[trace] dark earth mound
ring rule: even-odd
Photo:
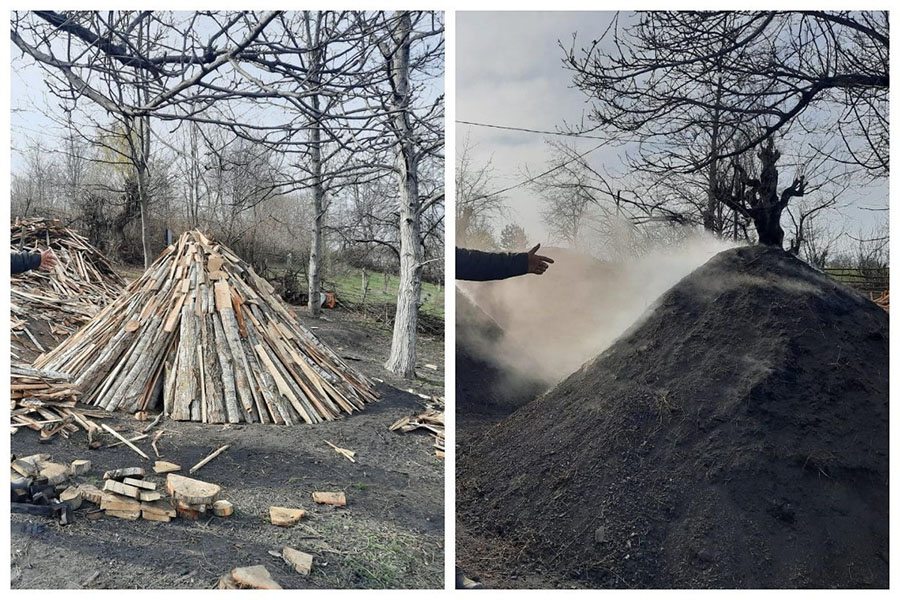
[[[534,398],[547,387],[545,384],[513,368],[499,364],[496,354],[503,334],[502,328],[457,288],[456,295],[456,410],[458,422],[471,423],[487,418],[507,415]]]
[[[505,570],[545,573],[603,587],[747,587],[888,587],[888,315],[855,292],[817,272],[789,254],[772,248],[748,247],[722,252],[670,289],[647,314],[606,351],[558,385],[461,449],[457,469],[458,512],[466,515],[465,531],[459,538],[458,563],[474,574],[489,572],[497,556],[485,548],[515,548]]]

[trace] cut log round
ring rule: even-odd
[[[212,504],[221,490],[220,486],[217,485],[186,477],[173,473],[168,473],[166,483],[166,489],[172,497],[187,504],[204,505]]]

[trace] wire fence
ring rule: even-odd
[[[833,278],[860,291],[870,294],[876,294],[885,292],[889,290],[889,268],[827,268],[823,271]]]

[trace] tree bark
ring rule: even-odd
[[[311,164],[313,172],[313,203],[314,219],[308,273],[309,296],[308,301],[308,308],[310,316],[318,316],[321,312],[321,304],[320,300],[321,288],[320,269],[323,250],[324,200],[324,192],[322,179],[321,138],[321,131],[317,121],[311,129]],[[318,111],[318,96],[314,96],[312,101],[314,110]]]
[[[389,55],[391,63],[391,76],[393,80],[392,125],[398,141],[397,146],[396,169],[399,191],[400,273],[391,351],[384,368],[407,379],[415,377],[417,321],[421,292],[421,265],[424,253],[420,235],[420,209],[417,168],[418,158],[416,154],[409,114],[410,48],[411,16],[407,12],[401,13],[394,38],[396,42],[395,52]]]

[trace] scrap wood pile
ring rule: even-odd
[[[26,339],[41,353],[45,350],[31,330],[35,321],[45,321],[52,336],[68,336],[93,317],[99,309],[118,295],[125,283],[98,249],[91,245],[86,238],[55,220],[43,219],[18,219],[11,223],[11,251],[16,252],[38,252],[50,247],[59,259],[53,270],[37,269],[12,277],[10,294],[12,334],[22,344],[27,344]]]
[[[14,363],[11,367],[11,422],[14,434],[22,426],[39,432],[43,442],[58,434],[67,438],[70,434],[78,431],[79,427],[90,433],[101,429],[90,419],[108,416],[102,411],[92,410],[77,404],[78,393],[68,374],[51,371],[34,369]]]
[[[104,472],[102,489],[80,478],[89,476],[92,466],[89,460],[75,460],[69,465],[53,462],[49,453],[11,459],[11,487],[13,512],[58,517],[63,525],[70,523],[74,518],[71,511],[88,508],[87,518],[96,518],[104,515],[129,520],[140,519],[167,522],[176,516],[194,521],[204,515],[229,516],[234,512],[231,502],[217,499],[221,489],[218,485],[182,476],[175,473],[180,467],[171,463],[157,462],[154,471],[158,476],[165,476],[165,482],[155,482],[142,467],[127,467]]]
[[[870,292],[870,299],[874,302],[880,307],[886,311],[889,311],[889,291],[885,291],[878,293]]]
[[[378,397],[371,382],[351,368],[298,321],[268,283],[229,249],[192,230],[166,249],[145,272],[84,327],[52,351],[38,358],[34,366],[72,373],[85,403],[112,410],[143,411],[159,407],[161,396],[164,413],[172,419],[214,423],[262,422],[279,424],[316,423],[357,411]]]
[[[425,411],[414,417],[403,417],[391,425],[390,430],[393,431],[407,432],[419,429],[423,429],[431,433],[435,437],[434,447],[436,456],[443,458],[445,449],[445,426],[444,409],[442,405],[431,405]]]

